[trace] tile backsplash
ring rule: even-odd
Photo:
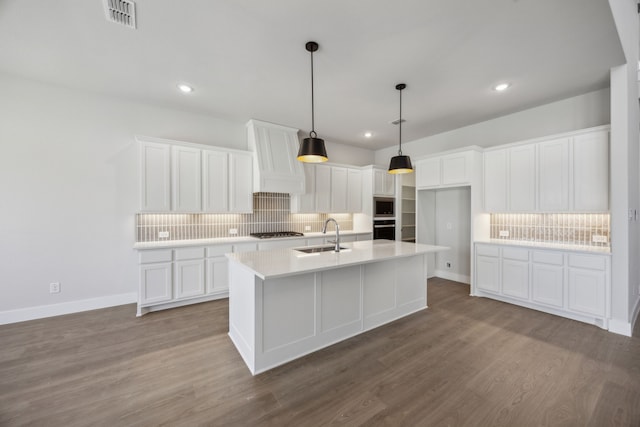
[[[610,214],[542,213],[535,214],[490,214],[490,238],[495,239],[519,240],[604,247],[610,247]]]
[[[254,193],[253,202],[253,213],[247,214],[168,213],[156,214],[136,213],[136,242],[143,242],[174,240],[205,239],[212,238],[231,237],[229,229],[237,229],[237,236],[247,236],[251,233],[260,232],[293,231],[304,233],[321,231],[324,221],[329,217],[335,218],[338,222],[341,230],[353,230],[353,214],[290,214],[290,198],[288,194],[278,193]],[[169,232],[168,237],[159,238],[159,232]],[[334,230],[333,225],[329,224],[329,229]],[[305,231],[305,226],[312,228]]]

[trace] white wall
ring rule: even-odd
[[[471,248],[470,243],[471,201],[471,192],[469,187],[452,188],[435,190],[435,232],[437,245],[451,247],[449,251],[438,253],[436,257],[436,275],[466,283],[470,283]],[[448,262],[452,264],[450,268],[446,266]]]
[[[409,142],[403,144],[403,153],[415,158],[452,149],[475,145],[486,147],[521,141],[553,134],[602,125],[610,123],[610,101],[608,88],[522,111],[421,139]],[[386,165],[391,157],[396,154],[396,147],[392,147],[375,152],[375,164]]]
[[[137,254],[132,248],[134,241],[134,217],[138,203],[137,149],[133,136],[138,134],[239,149],[247,149],[245,122],[237,123],[213,117],[136,103],[32,81],[0,73],[0,143],[2,147],[0,158],[0,193],[2,202],[0,228],[0,323],[42,316],[131,302],[137,297]],[[373,160],[373,151],[327,143],[331,158],[340,157],[341,162],[359,164]],[[61,282],[62,293],[49,294],[50,282]]]
[[[636,0],[610,0],[609,2],[627,63],[611,70],[611,162],[613,166],[611,174],[611,201],[612,289],[612,319],[610,329],[630,336],[640,308],[640,267],[638,261],[640,257],[640,229],[637,216],[630,218],[630,214],[640,210],[640,177],[638,169],[640,158],[638,124],[640,120],[638,101],[637,67],[639,56],[639,44],[640,34]]]

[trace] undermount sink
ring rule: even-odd
[[[294,250],[308,254],[318,253],[322,252],[335,251],[335,245],[329,245],[325,246],[316,246],[312,247],[294,248]],[[340,246],[341,251],[346,249],[348,248]]]

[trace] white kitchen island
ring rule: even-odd
[[[226,254],[229,260],[229,335],[250,370],[254,375],[389,322],[426,308],[427,254],[447,250],[447,247],[383,240],[344,243],[346,249],[338,253],[330,252],[307,254],[291,249]]]

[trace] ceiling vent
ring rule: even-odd
[[[399,125],[401,122],[404,123],[407,121],[405,119],[397,119],[395,120],[390,122],[390,124],[397,125]]]
[[[125,0],[103,0],[107,20],[133,29],[136,29],[135,8],[135,4],[133,1]]]

